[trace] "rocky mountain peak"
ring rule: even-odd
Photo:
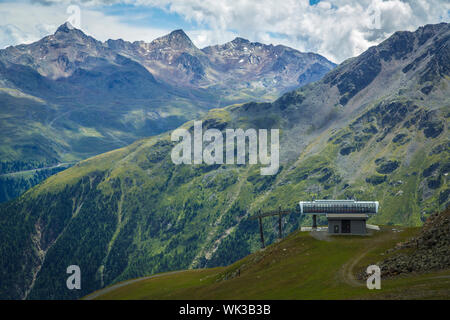
[[[246,39],[240,37],[236,37],[235,39],[231,41],[232,43],[237,44],[246,44],[250,43],[250,41]]]
[[[77,42],[81,42],[86,43],[84,42],[101,43],[99,42],[93,38],[87,35],[81,30],[74,27],[70,22],[67,21],[60,26],[58,28],[54,34],[50,39],[55,40],[63,41],[68,43],[73,41]]]
[[[425,25],[414,32],[406,31],[398,31],[378,45],[370,48],[359,56],[348,60],[326,76],[323,81],[337,87],[341,96],[339,103],[344,106],[359,92],[365,88],[384,72],[390,74],[394,71],[385,66],[389,64],[391,68],[400,69],[403,75],[408,76],[413,74],[419,77],[419,85],[430,83],[421,89],[423,93],[429,92],[433,89],[435,82],[439,82],[441,78],[450,75],[450,65],[449,61],[450,53],[448,46],[450,39],[450,24]]]
[[[72,32],[70,31],[77,29],[68,21],[67,21],[60,26],[59,26],[55,33],[55,34],[58,33],[64,32],[62,33],[67,33]]]
[[[178,29],[173,31],[169,34],[161,37],[153,41],[152,44],[154,44],[162,46],[166,46],[170,47],[174,49],[181,49],[196,48],[192,41],[182,29]]]
[[[175,38],[182,38],[188,41],[190,41],[190,39],[184,31],[185,30],[179,29],[172,31],[169,35],[170,37]]]
[[[206,47],[201,50],[208,54],[215,52],[220,54],[225,52],[229,51],[248,54],[253,49],[257,47],[263,47],[267,46],[260,43],[255,42],[251,42],[245,38],[237,37],[231,41],[225,43]]]

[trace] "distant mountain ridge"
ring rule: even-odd
[[[123,54],[135,58],[148,68],[152,73],[157,75],[166,82],[185,85],[216,86],[220,88],[225,84],[229,87],[236,88],[236,78],[242,79],[238,84],[241,89],[258,88],[277,88],[285,90],[294,88],[319,79],[336,65],[320,55],[312,53],[303,53],[291,48],[280,45],[275,46],[249,41],[239,37],[230,42],[220,45],[210,46],[200,49],[195,46],[183,30],[176,30],[168,35],[159,38],[149,43],[140,41],[132,43],[121,40],[108,40],[105,44]],[[157,62],[163,62],[162,67]],[[175,74],[179,77],[171,76]]]
[[[185,86],[189,85],[205,87],[219,85],[224,82],[232,86],[231,78],[236,82],[236,76],[245,77],[239,80],[248,88],[256,85],[261,88],[278,88],[277,93],[311,82],[310,77],[317,80],[336,65],[320,55],[313,53],[306,53],[281,45],[273,46],[247,40],[239,37],[228,43],[198,49],[182,29],[176,30],[149,43],[142,41],[129,42],[121,39],[101,42],[73,27],[67,21],[57,29],[55,33],[29,45],[20,45],[0,50],[1,62],[28,65],[38,71],[41,76],[58,79],[70,76],[77,68],[84,67],[83,63],[89,63],[93,56],[110,61],[117,53],[140,63],[151,73],[157,75],[158,81]],[[175,73],[182,78],[172,78]],[[222,72],[233,73],[231,75]]]
[[[188,120],[204,115],[209,109],[247,101],[271,101],[290,89],[320,78],[335,65],[319,55],[302,53],[296,50],[247,42],[247,49],[242,47],[231,49],[233,42],[225,46],[226,52],[216,46],[199,50],[182,30],[176,30],[149,43],[138,41],[132,43],[122,40],[99,41],[75,28],[68,22],[60,26],[55,33],[33,43],[9,47],[0,51],[0,124],[2,128],[0,150],[0,173],[15,172],[32,168],[52,166],[62,162],[72,162],[127,145],[138,139],[157,134],[175,128]],[[21,193],[35,177],[16,181],[0,179],[0,201],[12,198]]]

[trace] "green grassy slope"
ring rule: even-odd
[[[103,97],[80,102],[74,97],[64,97],[56,101],[25,94],[18,90],[0,88],[0,138],[0,174],[16,173],[21,171],[56,165],[62,162],[76,162],[104,152],[125,146],[140,138],[157,134],[176,127],[193,117],[199,117],[218,100],[214,95],[206,94],[202,96],[194,93],[173,93],[164,97],[155,97],[151,99],[134,98],[134,92],[128,92],[129,98],[109,96],[106,92]],[[13,199],[25,191],[20,185],[26,186],[20,177],[10,176],[11,182],[5,187],[11,191],[0,194],[0,201]],[[34,176],[37,183],[43,181],[45,177]],[[190,98],[182,97],[189,94]]]
[[[437,200],[448,188],[444,170],[449,154],[446,148],[435,154],[446,141],[446,134],[441,132],[437,137],[427,137],[418,124],[404,131],[415,137],[414,142],[423,141],[411,156],[412,162],[406,163],[403,159],[394,171],[387,174],[384,164],[394,160],[390,158],[378,162],[379,153],[393,156],[393,148],[410,150],[407,143],[399,147],[391,141],[403,124],[416,116],[409,111],[382,142],[376,140],[383,135],[382,129],[372,135],[365,145],[345,156],[340,153],[342,146],[337,142],[347,132],[353,133],[344,139],[352,139],[367,127],[381,125],[382,117],[357,128],[358,119],[337,131],[328,131],[314,139],[296,161],[284,164],[277,176],[261,176],[257,166],[227,166],[187,165],[175,166],[170,159],[170,152],[173,146],[166,135],[138,141],[130,146],[89,159],[53,176],[14,202],[0,208],[4,223],[13,224],[26,217],[28,230],[2,235],[3,248],[9,267],[13,260],[19,266],[33,256],[32,269],[39,272],[35,282],[27,282],[32,285],[31,297],[56,297],[74,294],[64,289],[64,267],[76,261],[84,271],[84,277],[89,285],[85,287],[86,293],[107,284],[147,274],[193,267],[220,266],[242,258],[259,247],[256,221],[247,220],[259,208],[274,209],[280,206],[293,208],[299,199],[310,199],[311,195],[321,198],[342,198],[355,196],[359,199],[378,199],[381,204],[381,213],[372,221],[415,226],[427,217],[426,210],[436,210]],[[246,105],[211,112],[208,121],[217,125],[226,121],[234,126],[233,112]],[[14,234],[34,233],[39,241],[38,250],[25,254],[12,248],[33,246],[32,239],[24,237],[19,243]],[[286,233],[296,229],[301,224],[310,224],[308,220],[292,214],[283,222]],[[276,237],[276,219],[268,219],[264,222],[267,233],[267,240],[270,244]],[[363,161],[352,162],[351,172],[345,170],[348,159],[370,154],[369,149],[379,150]],[[377,185],[366,181],[382,168],[386,177]],[[437,188],[431,189],[428,183],[439,178],[443,181]],[[429,203],[418,198],[423,190],[428,191]],[[433,159],[441,161],[433,170],[426,170]],[[33,280],[17,273],[17,277],[27,281]],[[56,283],[57,288],[47,286],[49,282]],[[55,274],[62,279],[55,282]],[[16,279],[10,275],[10,281]]]
[[[450,295],[450,270],[404,276],[381,280],[382,290],[368,290],[364,281],[354,280],[355,273],[366,266],[386,257],[385,250],[417,233],[418,228],[407,228],[395,233],[388,227],[383,227],[381,231],[369,237],[343,236],[330,236],[324,240],[318,240],[307,232],[294,232],[283,240],[244,258],[227,267],[186,271],[143,280],[109,291],[90,294],[84,299],[170,299],[406,299],[410,298],[431,299],[448,299]]]

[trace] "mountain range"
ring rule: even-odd
[[[198,49],[181,29],[148,43],[141,41],[131,43],[120,39],[101,42],[73,27],[67,22],[57,29],[55,33],[31,44],[12,46],[0,51],[0,124],[2,128],[0,151],[0,201],[12,199],[28,188],[55,172],[47,170],[40,170],[41,176],[29,174],[31,169],[54,168],[60,164],[70,165],[85,158],[128,145],[136,140],[176,128],[184,122],[202,116],[210,109],[235,103],[251,101],[268,101],[293,88],[319,79],[336,65],[317,54],[305,53],[283,46],[265,45],[238,38],[226,44]],[[27,175],[19,175],[20,171],[27,171]]]
[[[448,177],[450,154],[448,123],[450,112],[449,88],[450,72],[450,24],[443,23],[421,27],[414,32],[397,32],[383,42],[358,56],[347,60],[316,81],[284,94],[273,102],[248,102],[210,110],[202,117],[204,128],[280,129],[280,170],[274,176],[261,176],[258,165],[174,165],[170,156],[174,143],[167,132],[137,141],[126,147],[92,157],[54,175],[14,200],[0,205],[0,255],[0,298],[53,299],[74,299],[117,281],[165,271],[226,265],[260,248],[257,222],[248,218],[258,211],[282,208],[295,210],[297,201],[318,198],[379,200],[381,213],[371,218],[370,223],[412,226],[421,225],[431,213],[448,205],[450,191]],[[77,292],[66,290],[65,283],[67,265],[80,265],[84,286]],[[283,220],[285,233],[298,229],[299,225],[311,223],[308,218],[293,213]],[[264,225],[268,244],[276,240],[277,221],[266,219]],[[193,121],[188,121],[181,126],[193,131]],[[202,80],[192,75],[190,83]]]

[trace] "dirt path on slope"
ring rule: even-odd
[[[364,283],[357,280],[354,274],[354,268],[361,260],[361,259],[365,257],[367,253],[373,249],[373,247],[369,248],[367,248],[362,252],[355,256],[342,266],[341,270],[340,271],[340,278],[347,284],[354,287],[359,287],[364,286]]]
[[[0,174],[0,176],[7,176],[5,177],[19,175],[29,173],[34,173],[39,171],[48,170],[61,167],[67,166],[67,167],[76,163],[78,162],[65,162],[63,163],[59,163],[55,165],[38,168],[24,170],[12,172],[4,173]]]
[[[387,234],[381,235],[372,241],[368,246],[364,248],[344,264],[341,268],[339,272],[339,278],[345,283],[353,287],[358,287],[365,286],[365,283],[356,279],[354,270],[356,265],[371,251],[375,249],[382,243],[390,238],[394,236],[393,234],[388,232]]]

